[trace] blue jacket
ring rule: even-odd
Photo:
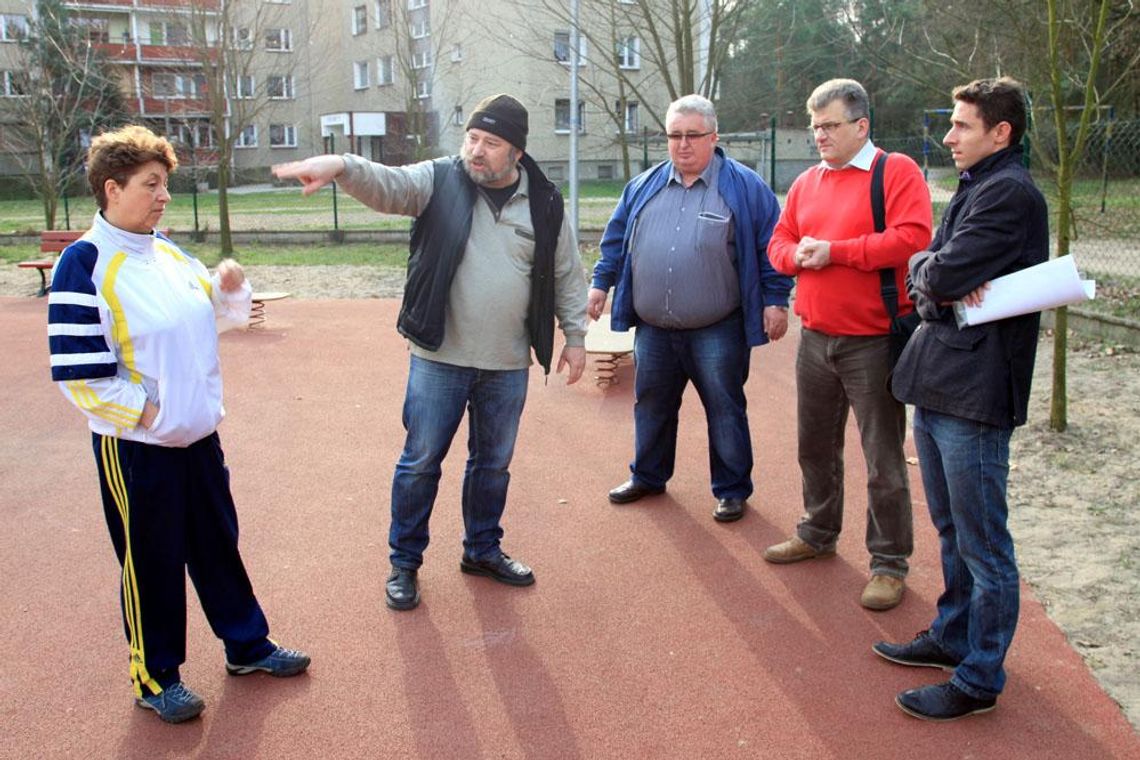
[[[725,155],[719,146],[715,153],[724,158],[719,174],[717,190],[733,213],[737,263],[747,344],[755,347],[769,342],[763,328],[763,309],[768,306],[787,306],[794,279],[776,272],[767,258],[768,243],[779,215],[779,205],[773,193],[755,172]],[[629,250],[630,236],[636,225],[636,219],[647,202],[666,185],[673,172],[673,162],[665,161],[640,174],[628,183],[604,232],[601,244],[601,256],[594,269],[592,287],[607,291],[616,285],[611,308],[611,328],[617,331],[625,331],[637,324],[638,319],[633,307],[631,264]]]

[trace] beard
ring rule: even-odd
[[[494,170],[484,161],[481,167],[472,166],[473,160],[464,146],[460,154],[465,172],[478,185],[490,185],[501,182],[511,176],[514,169],[515,161],[510,161],[499,171]]]

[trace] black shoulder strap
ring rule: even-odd
[[[883,152],[876,156],[872,167],[871,184],[871,205],[875,231],[882,232],[886,230],[886,219],[884,189],[884,175],[887,153]],[[895,270],[891,268],[883,268],[879,270],[881,287],[881,295],[890,320],[894,320],[898,313],[898,290],[895,277]]]

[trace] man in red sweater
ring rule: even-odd
[[[869,139],[869,101],[865,89],[855,80],[835,79],[818,86],[807,101],[813,137],[822,161],[795,180],[769,246],[769,259],[779,272],[797,276],[795,311],[803,321],[796,366],[798,402],[798,452],[806,513],[790,540],[767,548],[763,558],[777,564],[834,556],[843,518],[844,482],[843,452],[848,409],[854,410],[868,472],[868,509],[866,535],[871,577],[861,596],[862,606],[875,610],[893,609],[902,599],[913,541],[911,501],[904,452],[906,409],[888,392],[890,320],[881,293],[880,269],[894,269],[901,315],[914,308],[905,294],[906,265],[911,254],[924,249],[931,240],[932,210],[930,195],[919,167],[905,154],[887,155],[883,181],[886,229],[876,233],[871,201],[871,169],[879,153]]]

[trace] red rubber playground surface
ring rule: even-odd
[[[750,511],[740,523],[713,522],[703,414],[695,394],[685,398],[676,477],[665,495],[620,508],[608,504],[605,491],[625,479],[632,446],[632,367],[621,367],[618,384],[603,390],[588,379],[571,388],[534,370],[514,464],[503,548],[536,568],[537,584],[520,590],[461,573],[460,483],[466,447],[462,432],[447,459],[421,582],[423,604],[410,614],[388,611],[383,600],[390,477],[402,443],[401,410],[408,355],[394,328],[398,302],[391,300],[274,302],[263,329],[222,336],[228,417],[221,427],[242,525],[242,551],[276,639],[313,655],[310,673],[294,679],[226,676],[222,653],[191,593],[184,679],[208,701],[201,720],[170,727],[132,704],[117,596],[119,571],[103,523],[89,436],[80,416],[49,382],[44,299],[0,299],[5,338],[0,380],[7,397],[0,411],[4,530],[0,536],[0,758],[397,758],[1033,758],[1140,758],[1140,739],[1025,587],[1021,623],[1008,660],[1009,684],[995,712],[944,725],[906,717],[892,703],[898,690],[944,679],[939,670],[896,667],[871,654],[877,639],[908,639],[928,624],[940,586],[935,540],[914,470],[916,543],[907,597],[896,611],[872,614],[857,604],[866,575],[864,466],[854,437],[847,438],[847,527],[836,558],[777,568],[761,560],[763,547],[786,537],[800,514],[793,373],[795,337],[755,352],[748,390],[757,464]]]

